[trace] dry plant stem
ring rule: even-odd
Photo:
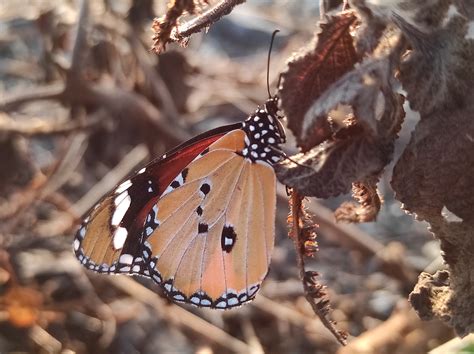
[[[252,306],[254,306],[264,313],[271,315],[279,321],[288,322],[295,326],[306,330],[310,330],[317,333],[318,338],[325,342],[336,343],[336,340],[334,336],[328,333],[327,327],[315,318],[307,316],[293,308],[283,305],[260,294],[259,294],[252,303]]]
[[[31,340],[46,352],[57,353],[61,352],[62,347],[62,343],[55,338],[44,329],[37,324],[30,329],[28,334]]]
[[[254,327],[250,319],[246,316],[244,317],[243,317],[241,321],[241,325],[242,331],[247,343],[248,343],[251,348],[251,352],[255,354],[263,354],[265,353],[261,343],[257,335],[256,335]]]
[[[80,162],[87,147],[87,135],[84,133],[79,133],[74,135],[66,141],[62,155],[54,166],[52,171],[48,174],[47,182],[43,187],[38,196],[41,199],[50,194],[55,192],[63,186],[74,172]]]
[[[294,189],[290,196],[292,228],[291,233],[294,244],[296,250],[297,262],[301,279],[303,284],[305,297],[308,302],[311,306],[314,312],[320,319],[327,329],[331,332],[341,345],[346,345],[345,335],[337,329],[332,321],[328,319],[328,305],[322,306],[316,302],[316,298],[311,295],[311,291],[309,283],[310,279],[305,268],[305,248],[304,243],[305,241],[302,230],[303,226],[303,206],[302,202],[304,197],[299,195]],[[320,299],[321,302],[328,301],[324,299]]]
[[[153,89],[154,93],[158,98],[162,104],[163,112],[170,124],[178,127],[176,123],[180,120],[180,115],[175,105],[171,94],[163,80],[157,72],[155,67],[156,63],[156,57],[152,57],[144,48],[141,43],[137,39],[136,34],[132,33],[129,39],[138,60],[138,62],[149,81],[149,82]]]
[[[22,122],[12,119],[2,120],[0,114],[0,132],[10,135],[18,135],[28,137],[51,135],[65,135],[76,132],[92,129],[103,123],[97,119],[92,119],[85,122],[73,122],[69,121],[53,122],[37,118],[32,118],[26,122]]]
[[[11,110],[21,105],[38,100],[55,99],[65,104],[71,105],[71,111],[80,106],[87,105],[102,107],[112,116],[126,115],[139,118],[161,133],[167,145],[175,145],[188,139],[189,135],[183,129],[179,129],[176,124],[172,127],[164,120],[159,110],[143,97],[134,92],[130,92],[118,87],[104,87],[98,84],[92,85],[84,81],[80,74],[82,54],[86,51],[86,29],[89,14],[88,7],[88,0],[82,0],[75,39],[72,51],[71,65],[66,74],[66,84],[55,85],[28,92],[0,101],[0,110]],[[167,112],[172,116],[176,114],[176,110],[168,106]],[[86,125],[85,120],[81,123]],[[162,97],[165,102],[166,97]]]
[[[418,270],[405,261],[401,260],[386,259],[383,257],[385,246],[370,235],[362,230],[351,224],[335,223],[334,212],[313,199],[307,206],[320,230],[324,232],[336,242],[347,249],[355,250],[361,253],[363,257],[376,259],[383,273],[399,281],[410,290],[417,281]],[[281,201],[287,201],[287,195],[283,188],[279,188],[277,194]]]
[[[9,111],[23,104],[38,100],[51,100],[56,99],[62,101],[68,96],[67,91],[74,91],[73,87],[76,86],[80,79],[80,75],[81,57],[84,52],[86,43],[86,27],[88,20],[89,13],[88,4],[88,0],[82,0],[80,6],[80,10],[77,27],[76,34],[73,45],[71,63],[70,67],[66,74],[66,85],[60,84],[54,84],[49,86],[37,88],[25,93],[12,96],[0,102],[0,110]]]
[[[88,24],[89,14],[89,4],[88,0],[81,0],[78,21],[77,25],[76,34],[72,51],[71,65],[67,73],[67,81],[70,87],[73,83],[73,82],[80,79],[81,60],[86,48],[86,28]]]
[[[113,340],[115,336],[117,327],[116,318],[112,310],[108,304],[102,301],[102,300],[98,295],[93,285],[88,278],[84,272],[80,272],[77,280],[81,288],[85,291],[87,300],[85,303],[91,310],[98,313],[103,323],[103,331],[102,335],[100,339],[100,344],[102,348],[107,348]]]
[[[3,98],[0,102],[0,111],[11,111],[22,105],[33,101],[46,100],[61,100],[64,94],[64,84],[60,83],[51,84],[51,85],[35,88],[34,88],[26,92],[16,93]]]
[[[444,341],[452,336],[447,327],[438,321],[425,322],[419,319],[415,312],[405,304],[405,308],[395,311],[388,319],[377,326],[368,330],[349,343],[346,347],[339,349],[338,354],[396,353],[419,353],[426,352],[429,342],[435,340]]]
[[[162,135],[164,142],[171,146],[176,145],[190,138],[190,134],[183,129],[177,129],[176,126],[170,126],[168,122],[164,121],[161,112],[150,102],[145,98],[137,93],[120,88],[121,87],[108,88],[97,85],[89,87],[84,84],[81,90],[84,97],[71,97],[71,99],[79,98],[79,103],[88,103],[100,105],[112,116],[116,117],[121,115],[127,117],[135,117],[142,120],[146,123],[150,124],[152,129],[155,129]]]
[[[51,170],[46,176],[38,173],[36,178],[29,184],[31,185],[16,198],[20,200],[7,215],[2,215],[2,218],[9,219],[8,223],[4,223],[5,231],[10,233],[21,222],[24,214],[40,200],[44,198],[48,195],[57,191],[69,178],[74,171],[81,158],[86,146],[85,142],[86,138],[85,134],[81,133],[74,136],[69,140],[66,143],[62,157],[57,160]]]
[[[123,158],[115,168],[108,172],[100,182],[96,184],[78,201],[71,208],[72,212],[78,217],[83,215],[94,206],[107,191],[111,189],[126,177],[136,166],[145,161],[148,156],[148,151],[144,145],[138,145]]]
[[[20,191],[13,194],[8,201],[1,204],[0,207],[0,219],[2,222],[0,225],[1,232],[8,233],[16,226],[20,219],[18,218],[36,199],[39,189],[41,189],[47,181],[46,176],[38,170],[26,187]]]
[[[177,41],[180,41],[188,37],[192,34],[199,32],[204,29],[208,27],[217,21],[222,17],[230,13],[234,7],[245,2],[245,0],[223,0],[217,4],[206,11],[200,15],[189,21],[173,29],[171,33],[171,38]]]
[[[110,284],[137,300],[152,307],[156,311],[157,315],[162,317],[169,322],[190,330],[216,344],[232,352],[241,353],[251,353],[252,351],[250,346],[208,322],[180,307],[173,304],[167,305],[167,302],[161,298],[154,292],[141,285],[130,278],[121,276],[115,277],[107,277],[106,279]]]
[[[312,201],[309,205],[309,209],[314,216],[315,221],[321,230],[327,230],[336,237],[339,243],[350,249],[354,249],[361,253],[364,257],[371,258],[375,258],[380,265],[382,272],[402,282],[407,288],[411,288],[416,283],[418,272],[409,264],[401,260],[386,259],[383,257],[385,246],[370,235],[353,225],[349,224],[336,223],[333,212],[316,201]]]

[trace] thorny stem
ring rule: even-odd
[[[303,197],[298,194],[295,190],[292,190],[290,198],[291,210],[292,229],[290,234],[296,250],[297,264],[299,271],[300,279],[302,280],[305,297],[311,306],[314,312],[320,319],[325,326],[335,337],[341,345],[346,345],[346,334],[336,328],[334,322],[328,319],[329,303],[325,295],[323,286],[316,282],[317,273],[313,271],[306,271],[305,266],[305,237],[303,232],[304,224]]]
[[[305,271],[304,248],[304,242],[299,235],[302,226],[301,224],[301,217],[302,199],[296,191],[292,190],[290,195],[291,209],[292,230],[291,234],[294,245],[297,252],[297,264],[299,271],[300,278],[303,279]]]
[[[234,7],[245,2],[247,0],[223,0],[211,8],[210,8],[202,14],[172,30],[171,37],[172,38],[177,41],[181,41],[192,34],[199,32],[203,29],[211,25],[217,21],[222,17],[230,13]]]

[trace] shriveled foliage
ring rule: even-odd
[[[328,198],[352,191],[357,204],[343,203],[334,214],[339,221],[362,222],[375,220],[382,201],[376,186],[379,178],[393,158],[394,144],[405,115],[403,105],[406,98],[396,92],[403,86],[409,106],[420,113],[421,119],[412,133],[410,142],[395,165],[391,185],[405,210],[430,223],[432,232],[439,238],[449,270],[444,277],[443,291],[429,290],[436,282],[428,276],[423,276],[412,298],[414,306],[423,318],[441,317],[462,336],[472,331],[474,323],[474,309],[466,303],[474,291],[472,281],[465,273],[474,271],[472,237],[474,233],[474,134],[474,90],[474,36],[472,32],[472,8],[462,1],[408,2],[377,4],[360,0],[351,2],[356,11],[327,17],[311,48],[289,59],[280,90],[281,104],[288,118],[288,124],[303,151],[278,164],[276,169],[279,180],[306,196]],[[343,106],[351,110],[344,120],[334,118],[334,113]],[[458,221],[445,220],[445,212],[454,214]]]

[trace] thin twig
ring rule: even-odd
[[[182,327],[190,330],[206,339],[223,347],[230,351],[240,353],[250,353],[252,348],[244,342],[230,335],[221,329],[180,307],[175,305],[167,305],[166,301],[158,296],[157,294],[130,278],[121,276],[115,277],[106,277],[109,283],[135,299],[150,306],[155,310],[157,314],[161,316],[170,323],[174,323]]]
[[[6,219],[10,219],[2,225],[6,232],[13,230],[22,220],[26,212],[40,200],[44,198],[48,195],[55,192],[68,181],[81,159],[86,147],[86,135],[83,133],[79,133],[67,141],[67,146],[64,147],[64,151],[61,158],[58,159],[46,176],[39,171],[25,190],[16,195],[14,199],[17,204],[13,203],[13,208],[2,213],[1,218]]]
[[[264,350],[260,341],[257,335],[256,335],[254,327],[251,320],[250,320],[248,316],[242,316],[241,322],[241,326],[244,338],[250,347],[251,348],[251,352],[255,354],[264,354]]]
[[[25,92],[15,93],[0,99],[0,111],[11,111],[24,104],[35,101],[44,100],[51,100],[62,99],[64,91],[64,83],[55,83],[50,85],[34,88]]]
[[[158,97],[162,105],[163,112],[169,122],[170,123],[178,127],[177,123],[180,119],[180,115],[169,90],[162,78],[157,72],[155,67],[156,65],[156,57],[150,56],[141,43],[136,37],[134,33],[129,36],[129,40],[132,45],[139,64],[142,69],[154,92]]]
[[[93,285],[89,279],[84,272],[80,272],[78,277],[76,279],[80,286],[87,295],[87,300],[84,304],[92,310],[97,312],[101,317],[103,323],[102,330],[102,334],[99,342],[103,348],[109,347],[111,343],[115,336],[117,327],[116,318],[114,313],[108,304],[103,301],[98,295]]]
[[[86,43],[86,29],[88,24],[89,14],[89,5],[88,0],[81,0],[79,13],[75,36],[73,44],[72,52],[71,63],[69,70],[67,71],[66,86],[69,87],[73,86],[75,81],[80,80],[80,72],[82,65],[82,59],[84,55],[85,51]]]
[[[67,142],[62,155],[52,169],[47,178],[47,182],[39,192],[37,197],[41,199],[50,194],[55,192],[68,181],[71,176],[80,162],[87,147],[87,142],[88,142],[86,133],[81,132],[70,137]]]
[[[78,97],[81,103],[88,103],[100,105],[113,117],[134,117],[143,121],[147,126],[157,130],[165,143],[171,146],[178,144],[190,138],[189,133],[183,129],[178,129],[169,125],[163,118],[161,112],[149,101],[144,97],[135,92],[126,90],[119,87],[108,88],[102,86],[97,85],[89,87],[84,86],[81,91],[83,98]]]
[[[312,214],[314,215],[313,219],[318,224],[320,229],[325,232],[328,237],[333,236],[337,237],[338,242],[348,248],[356,250],[364,256],[368,258],[374,258],[380,266],[381,271],[393,278],[397,279],[402,282],[407,289],[411,289],[416,282],[418,273],[406,260],[388,258],[384,257],[386,247],[380,242],[373,237],[362,230],[351,224],[340,223],[336,223],[333,212],[314,200],[308,207]]]
[[[32,327],[28,333],[30,339],[46,352],[61,352],[62,346],[61,342],[54,337],[44,329],[38,325]]]
[[[92,119],[85,122],[57,121],[52,122],[44,119],[36,118],[32,118],[27,121],[22,121],[14,120],[6,116],[5,117],[0,114],[0,133],[8,135],[17,135],[27,137],[54,135],[66,135],[70,133],[91,129],[97,126],[103,122],[98,119]]]
[[[134,168],[145,160],[148,156],[148,151],[144,145],[138,145],[131,150],[121,161],[118,165],[104,176],[101,181],[96,184],[78,201],[71,207],[72,212],[79,217],[83,215],[97,203],[97,201],[101,199],[103,195],[127,176]]]
[[[261,311],[275,317],[279,321],[288,322],[298,327],[315,332],[320,339],[332,343],[336,343],[336,340],[333,335],[328,333],[328,328],[315,318],[307,316],[292,308],[270,299],[260,294],[259,294],[252,303],[252,305]]]
[[[170,37],[176,41],[181,41],[188,37],[192,34],[199,32],[204,29],[208,27],[217,21],[224,16],[229,14],[234,7],[245,2],[247,0],[223,0],[217,4],[198,16],[189,21],[182,24],[172,30]]]

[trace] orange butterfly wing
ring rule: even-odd
[[[270,97],[263,109],[259,108],[244,122],[215,129],[194,138],[154,161],[118,186],[95,207],[77,232],[73,245],[75,255],[84,266],[96,272],[138,274],[151,277],[160,284],[171,299],[204,307],[223,309],[235,307],[253,299],[267,273],[274,241],[275,197],[275,176],[272,166],[282,158],[277,146],[285,141],[284,129],[278,119],[277,97]]]
[[[268,270],[274,239],[275,197],[275,173],[269,164],[254,163],[240,155],[245,146],[245,132],[239,129],[230,132],[209,146],[208,152],[190,163],[179,177],[175,188],[170,187],[151,210],[148,220],[154,219],[149,224],[145,243],[150,250],[150,272],[154,280],[163,285],[165,291],[174,301],[187,302],[200,306],[224,309],[237,306],[253,299]]]
[[[149,211],[156,203],[167,187],[171,182],[193,159],[226,133],[240,125],[233,125],[219,128],[196,137],[176,148],[162,157],[151,162],[132,177],[119,185],[108,195],[99,202],[86,218],[76,234],[73,244],[73,249],[76,256],[83,265],[89,269],[102,273],[119,273],[136,274],[148,276],[149,270],[143,258],[143,225]]]

